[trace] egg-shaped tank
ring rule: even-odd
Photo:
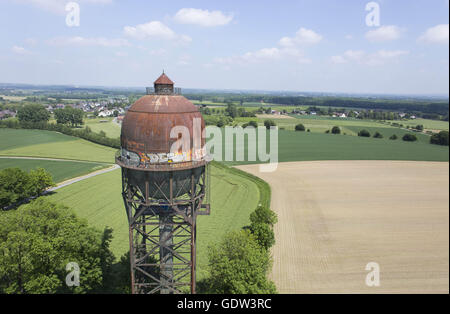
[[[168,199],[170,194],[170,179],[172,179],[172,193],[178,197],[189,192],[191,188],[191,176],[194,175],[195,182],[198,182],[206,164],[205,140],[202,135],[205,129],[205,125],[202,115],[194,104],[181,95],[174,93],[174,83],[163,73],[154,83],[154,93],[149,93],[138,100],[130,107],[123,120],[121,134],[121,151],[116,157],[116,162],[123,168],[123,175],[127,178],[129,183],[139,188],[143,194],[148,192],[148,196],[154,199]]]

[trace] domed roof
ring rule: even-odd
[[[185,153],[188,159],[199,153],[193,150],[193,144],[194,128],[196,128],[196,123],[200,123],[201,133],[205,128],[205,123],[201,114],[196,106],[183,96],[171,93],[167,94],[157,94],[146,95],[139,99],[131,106],[123,120],[121,134],[121,144],[122,150],[133,152],[137,154],[157,154],[170,153],[171,145],[179,139],[171,137],[171,132],[176,126],[186,127],[189,132],[191,147],[185,147],[181,153]],[[164,74],[155,82],[169,82],[174,83]],[[205,138],[200,139],[202,147],[205,145]]]
[[[136,101],[128,111],[131,112],[156,113],[186,113],[199,112],[196,106],[191,102],[183,96],[179,95],[146,95]]]

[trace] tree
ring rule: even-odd
[[[363,129],[365,130],[361,130],[358,134],[358,136],[363,137],[370,137],[370,134],[367,130]]]
[[[396,134],[394,134],[388,139],[393,140],[397,140],[398,138]]]
[[[305,131],[305,126],[302,124],[297,124],[295,127],[295,131]]]
[[[266,250],[270,249],[275,243],[275,237],[274,232],[271,226],[267,224],[263,223],[252,223],[249,228],[250,231],[254,236],[259,245]]]
[[[277,223],[277,215],[270,209],[261,205],[257,207],[257,209],[250,214],[250,222],[253,223],[261,223],[273,226]]]
[[[258,124],[257,121],[252,121],[254,120],[250,121],[242,126],[244,128],[251,126],[250,127],[258,128]]]
[[[430,142],[431,144],[435,144],[445,146],[449,146],[449,132],[447,131],[442,131],[437,134],[433,134],[431,137]]]
[[[254,236],[256,240],[260,246],[267,250],[274,245],[275,241],[275,235],[274,237],[273,227],[277,221],[277,215],[273,211],[266,207],[259,205],[255,211],[251,213],[250,218],[251,223],[249,229]]]
[[[67,113],[68,112],[63,109],[55,109],[54,112],[54,116],[56,120],[57,124],[64,124],[64,125],[69,123],[70,122],[69,117]]]
[[[21,207],[16,211],[10,211],[0,215],[0,279],[0,293],[30,294],[39,293],[89,293],[102,291],[103,280],[109,276],[106,272],[110,267],[112,254],[109,250],[110,230],[100,231],[88,226],[86,220],[79,220],[68,208],[39,199],[27,205]],[[76,262],[80,269],[80,285],[71,287],[66,286],[66,265],[70,262]]]
[[[264,125],[268,131],[271,127],[275,127],[276,125],[275,121],[273,120],[266,120],[264,121]]]
[[[43,192],[50,187],[54,186],[51,174],[39,167],[37,170],[32,170],[28,173],[18,168],[8,168],[0,171],[0,209],[14,205],[31,197],[42,195]]]
[[[242,230],[228,233],[220,243],[209,248],[209,263],[210,275],[208,292],[218,294],[272,294],[277,292],[274,283],[268,280],[266,276],[271,264],[269,252],[260,247],[255,238],[248,230]]]
[[[227,106],[227,108],[225,110],[226,114],[234,119],[234,118],[238,116],[238,112],[235,104],[231,103],[230,102]]]
[[[381,133],[377,132],[372,136],[375,138],[379,138],[379,139],[383,138],[383,135]]]
[[[332,134],[340,134],[341,132],[340,128],[338,126],[334,126],[331,131]]]
[[[44,106],[37,104],[30,104],[22,107],[18,110],[17,115],[19,121],[22,122],[32,122],[30,123],[47,122],[50,118],[50,113],[46,110]]]
[[[0,209],[10,206],[31,196],[30,192],[32,189],[31,183],[28,176],[26,172],[18,168],[8,168],[0,171]]]
[[[68,106],[63,109],[57,109],[54,111],[55,119],[56,119],[58,124],[71,124],[72,127],[76,127],[83,124],[83,118],[84,114],[82,110],[80,109],[76,109],[69,106]]]
[[[35,170],[31,170],[29,173],[29,177],[33,188],[32,193],[33,196],[40,196],[49,188],[55,186],[52,176],[49,172],[42,168],[38,168]]]
[[[412,134],[408,133],[404,135],[402,139],[403,139],[403,141],[413,142],[417,141],[417,138],[415,134]]]

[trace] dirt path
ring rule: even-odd
[[[55,187],[47,190],[47,194],[49,192],[53,192],[57,190],[75,183],[106,173],[113,171],[120,168],[118,165],[112,165],[112,166],[105,169],[104,169],[89,173],[89,174],[74,178],[61,182]]]
[[[275,173],[260,173],[257,165],[241,166],[237,167],[260,177],[268,182],[272,189],[272,209],[278,213],[279,221],[275,228],[277,242],[272,251],[274,262],[271,276],[281,293],[427,293],[432,292],[449,293],[449,163],[386,161],[321,161],[308,162],[281,163]],[[368,272],[364,269],[370,261],[380,264],[380,287],[369,287],[364,284]]]

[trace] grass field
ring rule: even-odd
[[[85,119],[85,126],[89,126],[93,132],[100,133],[98,132],[103,131],[105,132],[107,137],[113,138],[117,138],[120,137],[121,128],[118,124],[113,122],[113,118],[96,118],[94,119]],[[109,121],[107,122],[100,122],[102,121]]]
[[[278,156],[279,162],[300,161],[327,160],[400,160],[445,161],[449,161],[449,148],[437,145],[433,145],[423,142],[405,142],[400,139],[395,141],[387,139],[364,138],[355,136],[326,134],[320,133],[295,132],[279,130]],[[252,162],[246,161],[227,161],[228,164],[234,165],[250,163],[261,163],[257,157],[257,160]],[[244,148],[240,147],[237,149],[244,149],[244,154],[247,161],[247,143]],[[223,157],[225,161],[225,139],[222,147]]]
[[[344,134],[356,136],[359,130],[366,128],[390,128],[397,129],[391,126],[375,121],[369,120],[333,118],[329,117],[314,116],[296,115],[282,116],[282,118],[276,115],[264,115],[264,117],[254,118],[236,118],[235,121],[241,125],[252,120],[258,120],[259,125],[263,125],[264,121],[269,119],[274,121],[278,127],[287,130],[294,131],[297,124],[302,124],[313,133],[323,133],[335,126],[339,126]]]
[[[71,178],[77,177],[106,167],[106,164],[97,163],[62,161],[42,160],[7,158],[0,158],[0,169],[11,168],[19,168],[26,171],[38,168],[43,168],[51,173],[55,183],[61,182]]]
[[[278,214],[278,222],[274,228],[276,240],[272,253],[274,260],[271,277],[275,282],[280,293],[449,293],[449,163],[390,161],[324,161],[320,162],[296,162],[280,164],[276,172],[260,173],[257,164],[238,167],[259,176],[270,184],[272,191],[272,209]],[[369,272],[364,269],[369,262],[378,263],[380,268],[380,287],[366,287],[365,280]]]
[[[418,132],[414,132],[406,130],[401,128],[383,127],[364,127],[365,130],[369,131],[372,137],[377,131],[381,134],[382,134],[384,139],[389,139],[393,134],[397,135],[398,139],[398,141],[401,141],[401,138],[406,134],[413,134],[417,136],[418,142],[426,143],[429,144],[430,140],[430,136],[426,134]],[[363,128],[359,127],[349,126],[351,127],[345,127],[348,129],[357,134],[357,133],[363,129]]]
[[[0,129],[0,156],[40,157],[66,159],[73,160],[90,161],[104,163],[113,163],[115,150],[111,148],[92,143],[88,141],[51,131],[37,130],[9,129]]]
[[[425,129],[438,130],[449,130],[449,122],[447,121],[440,121],[424,119],[413,119],[415,120],[410,120],[399,122],[402,123],[405,127],[407,126],[414,127],[418,125],[423,125]]]
[[[202,279],[206,275],[207,253],[207,246],[220,240],[224,234],[231,230],[238,229],[248,224],[250,214],[256,207],[260,198],[260,194],[257,184],[246,176],[225,167],[211,166],[211,215],[198,217],[197,254],[198,279]],[[78,216],[86,218],[91,225],[101,228],[108,226],[114,229],[113,236],[112,249],[117,258],[128,251],[128,235],[127,218],[121,194],[121,172],[118,170],[88,179],[58,190],[55,194],[48,196],[50,200],[62,203],[74,209]]]

